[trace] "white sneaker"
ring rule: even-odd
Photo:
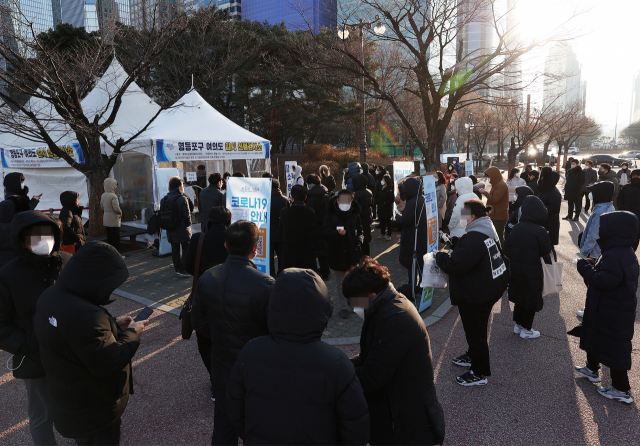
[[[390,241],[391,240],[391,236],[387,235],[385,238],[386,241]]]
[[[516,334],[520,334],[523,328],[521,325],[517,324],[515,324],[513,332]]]
[[[598,387],[598,392],[603,396],[607,398],[622,402],[629,404],[633,402],[633,399],[628,391],[626,392],[620,391],[611,386],[607,387]]]
[[[382,234],[376,238],[379,240],[383,240],[386,239],[386,236]]]
[[[540,332],[532,329],[531,330],[527,330],[523,328],[521,332],[520,333],[520,337],[523,339],[534,339],[540,337]]]
[[[582,310],[576,312],[576,316],[580,318],[583,318],[584,316],[584,312],[585,308],[583,306]]]

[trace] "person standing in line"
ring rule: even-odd
[[[161,200],[173,202],[172,212],[178,214],[174,217],[179,220],[179,225],[176,229],[167,231],[167,238],[172,248],[172,259],[175,271],[179,277],[186,278],[191,276],[185,271],[184,264],[184,257],[187,251],[189,242],[191,238],[191,214],[188,199],[184,192],[183,182],[179,177],[175,176],[170,179],[169,184],[169,193]]]
[[[509,235],[514,227],[519,223],[521,215],[520,209],[525,198],[528,196],[534,195],[532,190],[526,186],[521,186],[516,189],[516,201],[514,202],[513,209],[506,224],[504,234],[505,243]]]
[[[74,245],[76,252],[84,245],[86,240],[82,218],[82,213],[83,207],[79,201],[79,193],[72,191],[65,191],[60,194],[60,200],[62,207],[59,217],[63,225],[64,232],[62,238],[62,245]]]
[[[622,211],[628,211],[634,213],[640,220],[640,169],[632,170],[630,183],[623,186],[618,196],[618,209]],[[640,242],[640,231],[638,237],[633,247],[635,252],[636,251]]]
[[[491,193],[483,189],[479,191],[487,198],[486,206],[491,207],[488,215],[492,222],[498,235],[501,245],[504,243],[504,230],[509,216],[508,212],[509,206],[509,188],[504,180],[500,171],[497,167],[493,166],[484,171],[485,176],[489,177],[491,186]]]
[[[321,179],[321,183],[329,192],[333,192],[336,187],[336,182],[334,177],[331,173],[329,168],[325,165],[321,165],[319,169]]]
[[[621,169],[617,172],[616,176],[618,180],[619,184],[620,187],[624,187],[624,185],[629,184],[631,180],[631,175],[629,169],[629,164],[628,162],[625,162],[621,163]]]
[[[195,331],[209,332],[212,343],[211,363],[213,395],[215,399],[214,426],[211,445],[237,445],[237,435],[227,413],[227,385],[233,367],[241,350],[252,339],[269,334],[267,322],[268,304],[275,281],[272,277],[257,270],[252,260],[257,253],[259,234],[257,226],[252,222],[239,220],[230,225],[225,236],[225,243],[229,256],[224,263],[208,270],[199,280],[194,293],[192,312],[192,324]]]
[[[451,163],[447,165],[447,168],[443,174],[444,177],[448,186],[450,182],[451,182],[453,174],[456,173],[456,172],[453,165]]]
[[[314,210],[316,219],[315,232],[316,254],[319,266],[319,273],[323,280],[328,280],[330,276],[330,270],[328,258],[328,250],[326,242],[322,234],[322,230],[329,200],[332,193],[329,192],[325,186],[321,184],[321,180],[319,176],[314,174],[309,174],[306,179],[309,189],[307,193],[305,203],[307,207]]]
[[[30,204],[30,210],[34,210],[37,206],[42,196],[42,192],[40,195],[34,196],[29,200],[28,196],[29,188],[24,185],[25,179],[24,175],[19,172],[12,172],[7,174],[4,178],[3,184],[5,188],[5,199],[15,195],[22,196],[28,200]]]
[[[316,238],[318,234],[316,228],[316,215],[313,209],[306,206],[305,201],[307,194],[307,188],[300,185],[294,185],[291,190],[292,203],[291,207],[283,209],[280,214],[280,231],[282,235],[282,260],[282,270],[289,268],[299,268],[317,271],[316,254],[317,243]]]
[[[339,308],[339,316],[343,319],[347,319],[352,312],[348,302],[342,292],[342,282],[346,273],[352,266],[357,264],[362,256],[362,245],[364,237],[360,217],[360,205],[354,199],[354,192],[350,189],[343,189],[329,201],[327,213],[323,225],[323,235],[328,244],[330,269],[334,270],[337,300],[333,302],[334,307]]]
[[[575,373],[596,383],[602,382],[598,373],[601,364],[610,368],[612,386],[598,387],[597,391],[604,397],[629,404],[633,402],[627,371],[631,369],[632,361],[632,343],[636,315],[639,268],[638,260],[632,246],[636,240],[639,228],[638,218],[630,212],[620,211],[603,214],[600,220],[600,236],[599,243],[602,249],[602,256],[594,263],[580,258],[576,267],[588,287],[584,315],[580,337],[580,348],[586,352],[586,367],[574,367]]]
[[[526,185],[526,181],[520,177],[519,169],[513,168],[510,172],[509,176],[506,182],[508,188],[509,196],[509,202],[508,213],[511,214],[513,210],[513,204],[516,200],[515,196],[517,187],[524,186]]]
[[[224,172],[223,177],[223,181],[221,189],[222,191],[226,191],[226,186],[228,178],[229,178],[232,176],[230,172]]]
[[[464,367],[471,367],[468,372],[456,378],[458,384],[464,386],[486,385],[491,374],[488,340],[488,322],[494,305],[502,296],[509,282],[509,272],[504,262],[498,236],[484,205],[478,200],[469,200],[464,205],[461,218],[463,226],[466,226],[466,233],[452,248],[450,252],[437,252],[436,263],[449,277],[450,297],[452,305],[457,305],[468,345],[468,352],[453,359],[454,364]]]
[[[473,190],[472,179],[467,177],[456,180],[455,187],[459,195],[457,199],[448,225],[449,233],[452,236],[462,237],[466,232],[466,226],[463,226],[461,219],[463,206],[467,201],[476,199],[476,195],[471,191]]]
[[[100,205],[103,210],[103,225],[105,226],[107,233],[107,243],[114,247],[118,251],[120,251],[120,232],[122,212],[119,205],[119,199],[117,195],[117,181],[113,178],[108,178],[104,180],[104,192],[101,197],[101,201]]]
[[[614,184],[614,192],[612,200],[614,208],[617,210],[617,199],[620,189],[620,185],[618,181],[616,173],[612,169],[610,165],[606,163],[602,163],[599,168],[599,181],[608,181]]]
[[[289,207],[291,202],[281,193],[279,179],[273,178],[272,184],[270,210],[271,214],[270,221],[270,274],[274,279],[283,271],[282,254],[282,234],[280,230],[280,219],[281,211]],[[278,267],[276,272],[274,253],[278,260]]]
[[[510,261],[510,267],[511,279],[508,286],[509,301],[514,303],[513,319],[515,323],[513,331],[523,339],[534,339],[540,337],[540,332],[532,328],[535,313],[542,310],[544,303],[542,294],[544,275],[540,258],[551,265],[550,253],[552,245],[547,232],[542,225],[547,219],[547,210],[539,198],[532,195],[525,198],[517,212],[522,213],[519,221],[511,231],[509,237],[505,239],[505,255]]]
[[[219,173],[214,173],[209,176],[208,181],[209,185],[200,191],[198,202],[198,207],[201,220],[201,231],[206,232],[209,227],[208,220],[209,212],[213,207],[222,206],[226,206],[225,194],[221,191],[222,185],[222,175]]]
[[[448,228],[453,211],[457,202],[458,195],[457,190],[455,184],[458,179],[457,174],[454,173],[451,177],[446,190],[447,197],[445,214],[443,220],[443,226]]]
[[[526,186],[530,188],[535,196],[539,196],[540,194],[538,182],[539,176],[539,172],[536,170],[531,170],[528,177]]]
[[[556,186],[560,178],[559,173],[554,171],[551,167],[546,166],[542,168],[539,183],[540,194],[539,197],[547,209],[547,218],[544,227],[548,231],[552,246],[552,252],[557,262],[557,255],[554,247],[559,244],[560,216],[562,197]]]
[[[367,176],[367,188],[372,194],[372,206],[371,204],[372,212],[372,221],[375,221],[377,219],[375,202],[378,188],[376,187],[378,183],[373,173],[375,172],[374,168],[375,166],[371,164],[362,163],[363,171],[363,175]]]
[[[420,279],[424,263],[423,258],[427,252],[428,246],[428,236],[427,213],[426,204],[424,196],[424,189],[420,178],[407,178],[402,185],[401,193],[406,202],[402,215],[397,216],[397,220],[401,228],[401,235],[399,257],[399,261],[402,267],[407,268],[408,278],[408,283],[414,287],[420,283]],[[416,253],[415,276],[414,275],[414,249]]]
[[[295,173],[294,176],[294,180],[293,185],[300,185],[306,187],[306,184],[303,177],[302,176],[302,167],[298,165],[297,164],[294,168]]]
[[[30,210],[29,200],[25,197],[20,195],[14,195],[0,202],[0,268],[6,265],[18,256],[11,238],[11,223],[14,216],[19,213]]]
[[[366,176],[362,174],[358,174],[353,177],[354,195],[354,199],[360,206],[360,220],[364,237],[362,245],[362,255],[370,255],[371,230],[372,221],[372,209],[374,205],[373,196],[372,192],[368,189],[367,185],[368,181]]]
[[[380,223],[380,229],[381,233],[378,239],[383,240],[390,241],[392,232],[392,224],[391,222],[393,214],[394,193],[391,179],[389,175],[385,173],[380,180],[380,188],[377,195],[376,201],[377,211]]]
[[[598,180],[598,176],[597,172],[593,168],[593,161],[589,160],[584,161],[585,167],[583,171],[585,176],[584,183],[581,190],[581,201],[583,196],[585,200],[584,210],[587,215],[592,207],[589,197],[590,193],[588,186],[592,185]]]
[[[57,431],[66,438],[72,438],[80,445],[99,445],[114,446],[119,444],[121,433],[121,418],[133,389],[132,369],[131,362],[140,344],[140,337],[148,320],[135,322],[130,315],[114,319],[104,307],[109,304],[112,292],[127,280],[128,272],[121,255],[110,245],[99,241],[88,244],[71,258],[59,277],[55,285],[44,291],[37,303],[34,326],[40,349],[40,356],[47,376],[47,390],[51,399],[54,423]]]
[[[360,353],[351,358],[368,404],[371,421],[370,445],[427,445],[442,444],[445,436],[444,410],[438,401],[435,385],[429,336],[423,321],[415,306],[393,287],[388,269],[369,257],[363,257],[359,264],[350,269],[343,282],[343,290],[353,303],[356,312],[364,321],[360,341]]]
[[[28,400],[29,428],[34,445],[56,445],[53,429],[52,401],[47,390],[46,373],[41,361],[40,349],[34,328],[34,320],[37,302],[45,290],[53,285],[71,257],[70,253],[60,252],[61,234],[59,226],[41,212],[28,210],[15,214],[11,223],[11,240],[17,256],[0,270],[0,348],[13,356],[12,367],[7,366],[13,373],[14,378],[23,380],[26,387]]]
[[[582,188],[585,183],[585,173],[583,172],[578,160],[571,160],[571,168],[566,172],[565,193],[565,198],[568,202],[568,214],[562,220],[572,220],[575,222],[579,221],[579,218],[582,207]]]
[[[363,391],[349,358],[340,350],[321,341],[322,333],[325,329],[333,311],[330,295],[322,279],[313,271],[291,268],[284,271],[276,281],[268,306],[268,326],[270,335],[250,340],[240,353],[230,376],[227,403],[229,419],[246,445],[259,444],[289,444],[366,445],[369,439],[369,415]]]
[[[438,220],[439,228],[443,228],[443,221],[446,210],[447,197],[446,188],[446,181],[442,172],[438,170],[434,175],[436,183],[436,196],[438,211]]]

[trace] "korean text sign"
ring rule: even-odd
[[[423,177],[424,192],[428,222],[428,252],[430,252],[438,249],[439,228],[438,227],[438,212],[436,192],[436,186],[435,177],[432,175],[428,175]]]
[[[269,274],[270,270],[270,208],[272,183],[270,178],[252,178],[230,177],[227,181],[226,207],[232,212],[232,223],[240,220],[251,221],[257,225],[259,232],[259,236],[257,254],[253,260],[256,266],[261,272]]]
[[[231,142],[209,141],[198,141],[186,140],[182,141],[164,140],[159,139],[155,142],[157,162],[188,161],[222,160],[237,159],[269,159],[270,141],[254,142]]]
[[[54,168],[69,167],[69,164],[64,159],[57,156],[45,145],[41,146],[20,148],[1,148],[2,167],[6,168]],[[79,165],[84,165],[84,156],[80,144],[76,143],[65,145],[58,147],[76,161]]]
[[[393,169],[394,191],[395,195],[399,194],[398,193],[398,181],[412,173],[414,169],[414,162],[393,162]],[[394,201],[394,214],[396,210],[396,205]]]
[[[285,165],[286,187],[286,195],[289,200],[291,197],[291,189],[294,184],[295,176],[295,168],[298,162],[294,161],[285,161]]]

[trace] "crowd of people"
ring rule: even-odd
[[[195,277],[190,319],[211,385],[211,398],[215,403],[212,445],[259,444],[442,444],[445,436],[445,416],[437,397],[429,336],[412,295],[420,282],[428,246],[427,212],[422,178],[415,172],[395,183],[392,167],[352,163],[347,166],[340,190],[327,165],[304,177],[298,165],[290,199],[283,194],[278,179],[264,173],[272,181],[270,275],[259,271],[252,260],[258,252],[259,228],[250,221],[232,221],[224,193],[229,174],[213,173],[198,197],[203,231],[191,234],[192,205],[180,177],[170,178],[168,195],[162,199],[159,219],[167,229],[175,272],[182,277]],[[38,201],[12,183],[25,177],[6,177],[7,197],[0,205],[0,348],[14,355],[11,368],[15,377],[24,380],[29,400],[29,425],[34,444],[55,445],[54,430],[80,444],[119,445],[122,415],[133,387],[131,364],[148,320],[111,316],[106,308],[112,292],[129,277],[115,240],[121,217],[115,180],[106,180],[101,203],[111,243],[86,242],[77,192],[62,193],[60,220],[35,210]],[[484,171],[490,187],[473,175],[461,178],[459,165],[451,163],[445,172],[434,172],[439,222],[452,239],[435,256],[436,265],[448,275],[451,303],[457,306],[469,349],[451,360],[467,370],[455,379],[463,387],[486,385],[491,374],[487,327],[493,307],[506,293],[513,304],[514,333],[526,341],[542,335],[533,325],[537,313],[543,310],[544,268],[557,260],[562,196],[557,186],[561,175],[550,168],[511,170],[506,181],[497,166]],[[580,346],[586,353],[586,365],[573,368],[577,375],[598,383],[601,364],[611,368],[612,386],[597,388],[602,396],[626,403],[633,402],[627,372],[630,368],[639,270],[635,250],[640,240],[640,170],[615,174],[607,164],[600,165],[597,178],[589,172],[595,165],[571,160],[566,167],[565,193],[571,220],[579,217],[585,195],[588,220],[579,242],[581,257],[576,266],[587,287],[585,308],[577,312],[583,323],[571,332],[580,336]],[[359,355],[349,358],[341,350],[320,341],[334,310],[342,318],[363,318]],[[392,278],[403,286],[396,288],[388,269],[369,256],[374,220],[380,224],[379,241],[390,241],[395,227],[400,229],[398,260],[408,276]],[[336,281],[333,300],[324,281],[332,274]]]

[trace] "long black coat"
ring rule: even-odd
[[[208,270],[198,281],[194,295],[192,311],[192,327],[198,332],[209,333],[213,344],[211,355],[212,373],[213,378],[223,382],[227,381],[239,353],[250,339],[268,334],[267,321],[267,313],[268,303],[275,281],[272,277],[258,270],[255,265],[248,257],[234,255],[230,255],[224,263]]]
[[[34,320],[35,330],[40,347],[42,363],[46,371],[47,387],[52,403],[54,424],[57,431],[65,437],[81,437],[89,435],[110,425],[120,418],[126,407],[129,396],[132,392],[131,361],[138,348],[140,340],[134,329],[122,330],[103,305],[108,304],[112,292],[128,278],[127,268],[120,254],[107,243],[88,243],[71,258],[55,285],[46,290],[39,299]]]
[[[76,205],[76,200],[79,196],[78,192],[69,191],[61,193],[60,198],[62,206],[59,216],[63,226],[63,230],[62,245],[75,245],[76,250],[83,246],[86,240],[81,216],[83,207]]]
[[[390,284],[388,288],[377,295],[372,302],[370,308],[366,310],[360,341],[361,353],[351,360],[356,367],[356,373],[365,392],[371,419],[371,432],[370,445],[430,445],[443,443],[445,426],[443,410],[437,399],[429,337],[423,321],[413,304]]]
[[[189,243],[185,259],[185,271],[191,275],[195,274],[196,261],[199,238],[204,237],[201,255],[198,272],[198,279],[209,269],[225,262],[228,256],[228,252],[225,246],[226,229],[226,225],[222,223],[208,219],[210,227],[206,233],[198,233],[194,234]]]
[[[329,267],[335,271],[346,271],[359,262],[362,256],[363,231],[360,222],[360,205],[353,199],[350,210],[345,213],[338,208],[337,195],[329,201],[326,215],[323,226],[323,236],[327,242],[329,254]],[[344,227],[346,234],[341,236],[336,228],[340,226]]]
[[[581,195],[583,187],[585,183],[585,173],[579,165],[574,168],[569,169],[566,173],[565,194],[565,199],[572,201],[577,201],[581,199]]]
[[[416,178],[407,178],[402,185],[403,190],[402,194],[406,199],[406,204],[402,213],[397,219],[401,227],[401,236],[399,256],[400,263],[403,267],[408,269],[412,267],[414,244],[417,236],[417,253],[418,259],[422,259],[427,252],[428,246],[428,237],[427,214],[422,184],[420,180]],[[418,225],[417,232],[415,225],[418,221]]]
[[[284,196],[279,188],[272,188],[270,209],[271,213],[270,220],[270,239],[271,243],[277,243],[282,242],[282,235],[280,229],[280,214],[282,210],[290,206],[289,200]]]
[[[11,226],[11,235],[14,250],[18,256],[0,270],[0,348],[14,355],[12,368],[17,368],[13,372],[14,377],[21,379],[35,379],[44,376],[45,372],[40,359],[39,347],[34,330],[34,318],[37,302],[43,292],[55,282],[71,255],[65,252],[59,252],[61,236],[59,227],[43,213],[36,211],[25,211],[14,216]],[[51,255],[46,257],[36,255],[22,246],[19,236],[21,231],[34,224],[45,224],[51,227],[55,242]]]
[[[378,216],[380,220],[387,219],[391,219],[393,215],[394,194],[393,185],[387,185],[383,188],[379,188],[377,193],[376,200],[377,210]]]
[[[640,185],[636,186],[630,183],[622,187],[620,193],[618,194],[617,201],[618,210],[624,211],[628,211],[633,213],[640,218]]]
[[[222,206],[226,207],[225,195],[216,184],[210,184],[209,186],[201,190],[198,196],[198,207],[201,219],[201,228],[202,232],[205,232],[209,226],[208,222],[210,209],[217,206]]]
[[[308,192],[305,202],[306,206],[314,210],[316,218],[316,255],[319,257],[325,257],[328,255],[328,251],[326,241],[322,235],[322,230],[325,216],[326,216],[329,199],[327,187],[321,185],[314,185]]]
[[[30,210],[29,200],[22,196],[11,196],[0,203],[0,267],[4,266],[18,256],[11,238],[11,223],[15,214]]]
[[[287,269],[278,277],[269,303],[268,316],[269,335],[253,339],[242,349],[231,374],[227,389],[227,415],[246,445],[271,444],[365,445],[369,438],[369,417],[363,392],[353,366],[346,355],[336,348],[320,341],[322,334],[332,314],[332,306],[330,296],[322,279],[314,272],[298,269]]]
[[[541,311],[543,307],[542,291],[543,287],[543,271],[540,258],[550,255],[552,245],[547,232],[542,225],[546,221],[547,211],[541,201],[536,196],[529,196],[524,199],[521,209],[522,211],[519,223],[514,226],[509,237],[505,241],[505,254],[510,261],[511,278],[508,289],[508,295],[510,301],[524,306],[527,310],[536,311]]]
[[[559,245],[560,216],[560,212],[562,200],[562,196],[556,186],[560,178],[559,174],[548,167],[544,167],[541,172],[545,177],[539,180],[540,193],[539,197],[547,209],[548,213],[546,222],[544,224],[545,229],[548,231],[550,239],[553,245]],[[548,173],[544,171],[548,169]]]
[[[584,350],[596,360],[614,370],[631,370],[632,339],[634,334],[637,300],[636,293],[638,285],[639,267],[637,258],[632,247],[636,240],[639,226],[637,217],[631,213],[618,211],[600,215],[599,244],[603,253],[593,267],[585,260],[579,260],[577,268],[588,287],[580,341],[580,348]]]
[[[373,220],[372,214],[373,199],[373,195],[370,189],[368,189],[368,180],[366,176],[362,174],[358,174],[353,177],[353,184],[355,193],[354,200],[358,202],[360,206],[360,220],[364,236],[363,243],[371,243],[371,227]]]
[[[302,202],[293,202],[291,207],[282,210],[280,214],[280,229],[282,233],[282,269],[291,268],[299,268],[317,270],[316,255],[316,240],[319,234],[316,228],[316,215],[313,209],[309,208]]]

